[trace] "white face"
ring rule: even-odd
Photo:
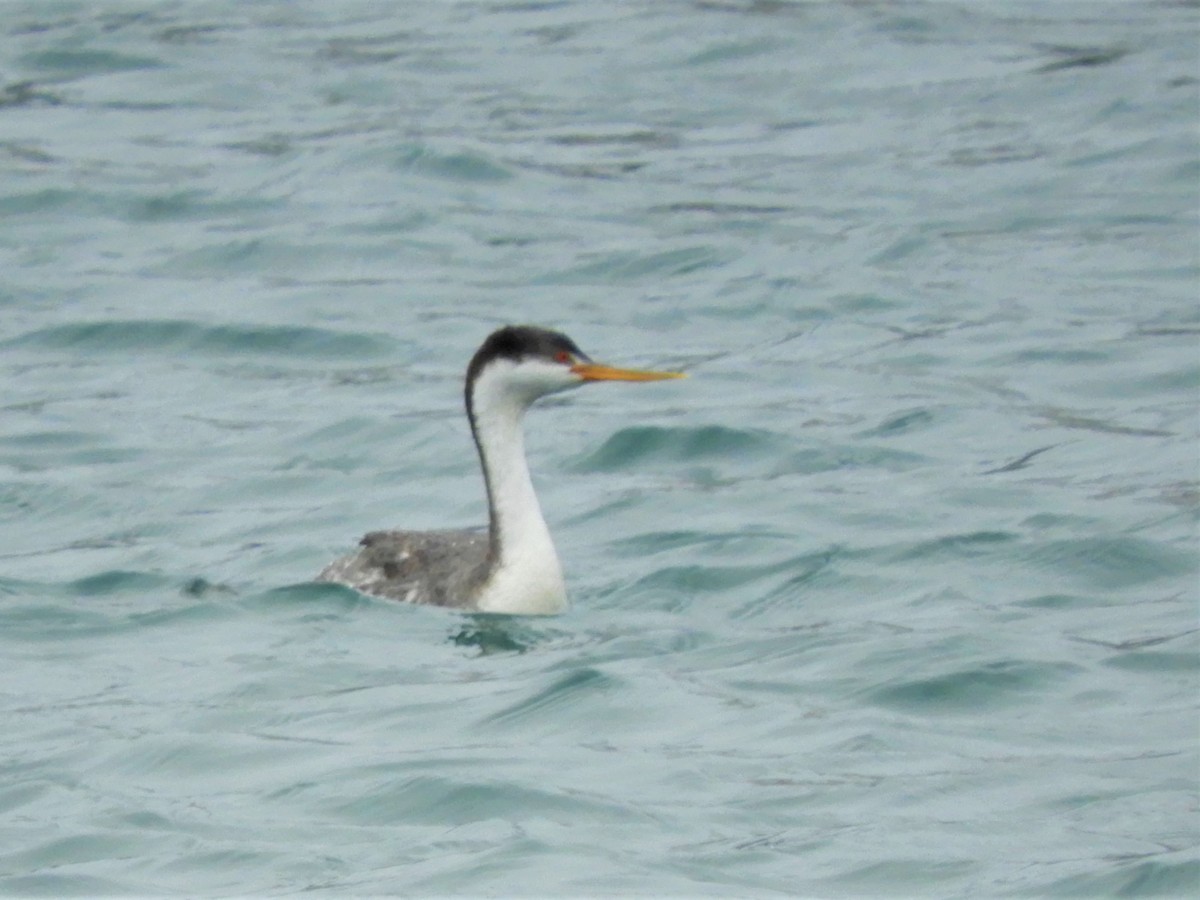
[[[544,395],[561,391],[581,385],[584,379],[572,372],[569,363],[562,363],[541,358],[527,358],[514,365],[510,364],[506,376],[511,389],[520,396],[527,397],[529,403]]]
[[[539,358],[525,358],[518,363],[505,359],[493,360],[477,377],[474,387],[474,401],[477,414],[484,409],[498,409],[509,407],[522,411],[542,396],[578,386],[585,382],[581,375],[571,372],[571,363],[561,363]]]

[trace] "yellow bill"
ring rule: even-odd
[[[628,369],[617,368],[588,362],[571,365],[571,371],[581,377],[586,381],[601,381],[605,380],[642,382],[684,378],[686,373]]]

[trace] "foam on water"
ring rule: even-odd
[[[1172,896],[1200,891],[1198,544],[1198,95],[1195,4],[554,3],[63,3],[7,3],[0,47],[0,625],[0,892],[22,895],[635,895]],[[482,486],[461,406],[461,371],[488,330],[507,320],[561,327],[599,360],[689,371],[675,384],[596,386],[542,403],[528,418],[529,455],[575,605],[554,621],[464,616],[376,601],[308,579],[370,529],[483,523]]]

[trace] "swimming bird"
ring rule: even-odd
[[[447,531],[376,531],[363,537],[357,552],[332,562],[317,577],[318,581],[341,583],[368,595],[479,612],[513,614],[554,614],[566,609],[567,597],[561,566],[533,486],[525,455],[522,422],[525,412],[539,397],[598,381],[653,381],[685,377],[682,373],[615,368],[593,362],[568,336],[555,331],[528,325],[503,327],[489,335],[470,361],[466,374],[465,393],[466,411],[482,467],[489,510],[487,530]]]

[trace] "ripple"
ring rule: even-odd
[[[839,548],[832,548],[825,551],[803,555],[788,561],[786,567],[777,571],[787,575],[780,584],[763,595],[744,605],[732,614],[737,618],[749,618],[773,612],[779,606],[797,603],[803,590],[819,590],[820,585],[838,577],[836,564],[844,554]]]
[[[115,836],[108,834],[90,833],[57,838],[27,849],[21,853],[9,855],[5,860],[5,865],[34,870],[41,869],[53,869],[63,866],[131,856],[135,854],[134,838],[125,836]]]
[[[55,106],[60,105],[64,99],[58,93],[42,87],[33,81],[21,81],[4,85],[0,90],[0,108],[33,106],[41,104]],[[50,160],[42,159],[37,161],[45,162]]]
[[[639,253],[627,252],[611,254],[599,260],[545,275],[536,281],[543,284],[608,284],[635,281],[651,278],[665,278],[681,276],[721,266],[735,258],[730,251],[709,246],[697,246],[653,253]]]
[[[19,472],[32,472],[57,471],[73,466],[90,467],[135,461],[144,456],[144,450],[132,448],[106,446],[108,439],[103,435],[69,431],[47,431],[0,437],[0,463],[10,466]],[[20,489],[8,486],[0,490],[10,497],[23,494],[28,498],[37,490],[23,485]],[[42,499],[54,494],[42,487]],[[25,509],[26,515],[33,508],[27,505]]]
[[[972,713],[1016,702],[1029,692],[1042,690],[1082,671],[1078,666],[1060,663],[1038,663],[1015,661],[1002,661],[949,673],[935,677],[904,682],[871,692],[868,698],[877,704],[916,713],[933,714]]]
[[[770,432],[735,428],[721,425],[694,427],[631,426],[617,431],[578,465],[579,471],[590,472],[617,471],[627,467],[635,468],[650,460],[684,462],[733,457],[743,460],[766,456],[771,457],[792,449],[792,442],[782,436]]]
[[[835,444],[808,448],[790,453],[771,470],[771,474],[811,474],[848,469],[882,469],[886,471],[905,471],[927,464],[928,457],[918,453],[877,446],[856,444]]]
[[[149,69],[162,68],[166,65],[160,58],[102,50],[80,49],[63,49],[59,48],[28,54],[23,57],[24,64],[31,67],[52,72],[59,76],[75,77],[89,75],[115,73]]]
[[[196,352],[215,356],[240,354],[354,358],[381,355],[390,350],[391,342],[379,336],[338,332],[320,328],[306,327],[221,325],[209,326],[186,320],[109,320],[56,326],[36,330],[0,343],[0,349],[28,348],[86,350],[98,354],[141,352]]]
[[[694,564],[664,567],[636,581],[630,588],[631,594],[638,591],[667,591],[674,594],[691,595],[698,593],[724,593],[781,573],[792,572],[798,565],[793,559],[780,562],[762,564],[718,566]]]
[[[1114,668],[1151,674],[1193,674],[1200,671],[1200,655],[1191,651],[1143,651],[1124,652],[1107,660],[1103,664]]]
[[[488,716],[485,721],[509,725],[522,723],[530,719],[542,720],[559,718],[562,710],[575,707],[581,697],[617,690],[620,684],[618,680],[595,668],[585,667],[573,671],[561,677],[548,686],[537,691],[533,696]]]
[[[1122,46],[1106,47],[1090,47],[1063,45],[1051,45],[1040,48],[1044,54],[1056,58],[1040,66],[1033,71],[1043,74],[1076,68],[1092,68],[1109,65],[1119,61],[1132,51]]]
[[[381,601],[339,584],[308,582],[271,589],[239,599],[239,606],[251,610],[288,612],[299,616],[311,614],[331,618],[339,618],[358,609],[380,605],[405,609],[415,609],[408,605],[397,604],[392,601]]]
[[[482,154],[467,152],[442,153],[425,146],[413,146],[401,152],[396,165],[402,169],[447,180],[466,183],[492,183],[510,180],[514,177],[511,171]]]
[[[131,887],[129,882],[115,881],[80,873],[62,874],[51,872],[40,872],[36,874],[5,876],[0,876],[0,891],[13,897],[49,897],[53,898],[78,897],[125,896],[138,892]],[[128,855],[137,855],[131,850]]]
[[[686,59],[683,64],[690,66],[701,67],[752,58],[769,54],[779,49],[776,41],[767,39],[752,41],[723,41]]]
[[[279,208],[281,204],[277,200],[259,197],[249,198],[220,198],[200,190],[175,190],[154,192],[134,191],[115,191],[107,192],[60,188],[40,188],[29,190],[19,190],[0,194],[0,213],[8,216],[29,215],[66,211],[82,216],[104,218],[133,223],[151,223],[171,221],[206,220],[244,216],[260,211]]]
[[[67,588],[72,592],[84,596],[109,596],[122,593],[139,593],[169,584],[169,580],[162,574],[132,571],[112,570],[85,577],[70,583]]]
[[[1130,537],[1088,537],[1065,540],[1042,541],[1023,554],[1031,565],[1060,573],[1069,580],[1097,590],[1116,591],[1169,578],[1175,578],[1197,572],[1198,562],[1192,549],[1177,549],[1167,544]]]
[[[1111,897],[1179,897],[1194,896],[1200,881],[1200,862],[1191,858],[1177,861],[1144,861],[1117,866],[1113,871],[1072,876],[1039,886],[1035,893],[1041,896],[1093,898],[1102,896]]]
[[[1009,532],[993,531],[977,531],[960,534],[947,535],[930,540],[920,542],[897,553],[894,558],[898,561],[936,561],[969,558],[992,555],[998,549],[1018,542],[1018,535]]]
[[[166,575],[158,573],[112,570],[68,582],[46,583],[0,579],[0,595],[16,599],[0,607],[0,633],[4,638],[28,642],[58,642],[64,640],[143,631],[148,628],[185,628],[229,618],[232,610],[224,603],[225,595],[221,593],[212,599],[197,600],[186,593],[186,585],[179,585]],[[98,604],[97,600],[118,598],[122,603]]]
[[[630,554],[642,558],[656,553],[690,547],[703,547],[712,552],[725,552],[735,555],[741,555],[752,550],[769,548],[782,543],[790,545],[795,539],[794,535],[786,532],[766,531],[759,529],[750,529],[743,531],[698,531],[688,530],[652,531],[640,534],[612,539],[609,545],[622,554]]]
[[[597,799],[577,791],[569,793],[507,781],[494,782],[437,775],[420,775],[387,779],[359,792],[355,799],[334,801],[325,805],[329,812],[360,825],[409,825],[418,823],[454,826],[496,819],[511,821],[532,821],[544,818],[579,824],[590,822],[628,823],[631,814],[628,808]],[[352,782],[354,773],[343,773]]]
[[[925,430],[936,424],[935,414],[930,410],[922,408],[893,415],[878,425],[861,433],[860,437],[891,437]]]

